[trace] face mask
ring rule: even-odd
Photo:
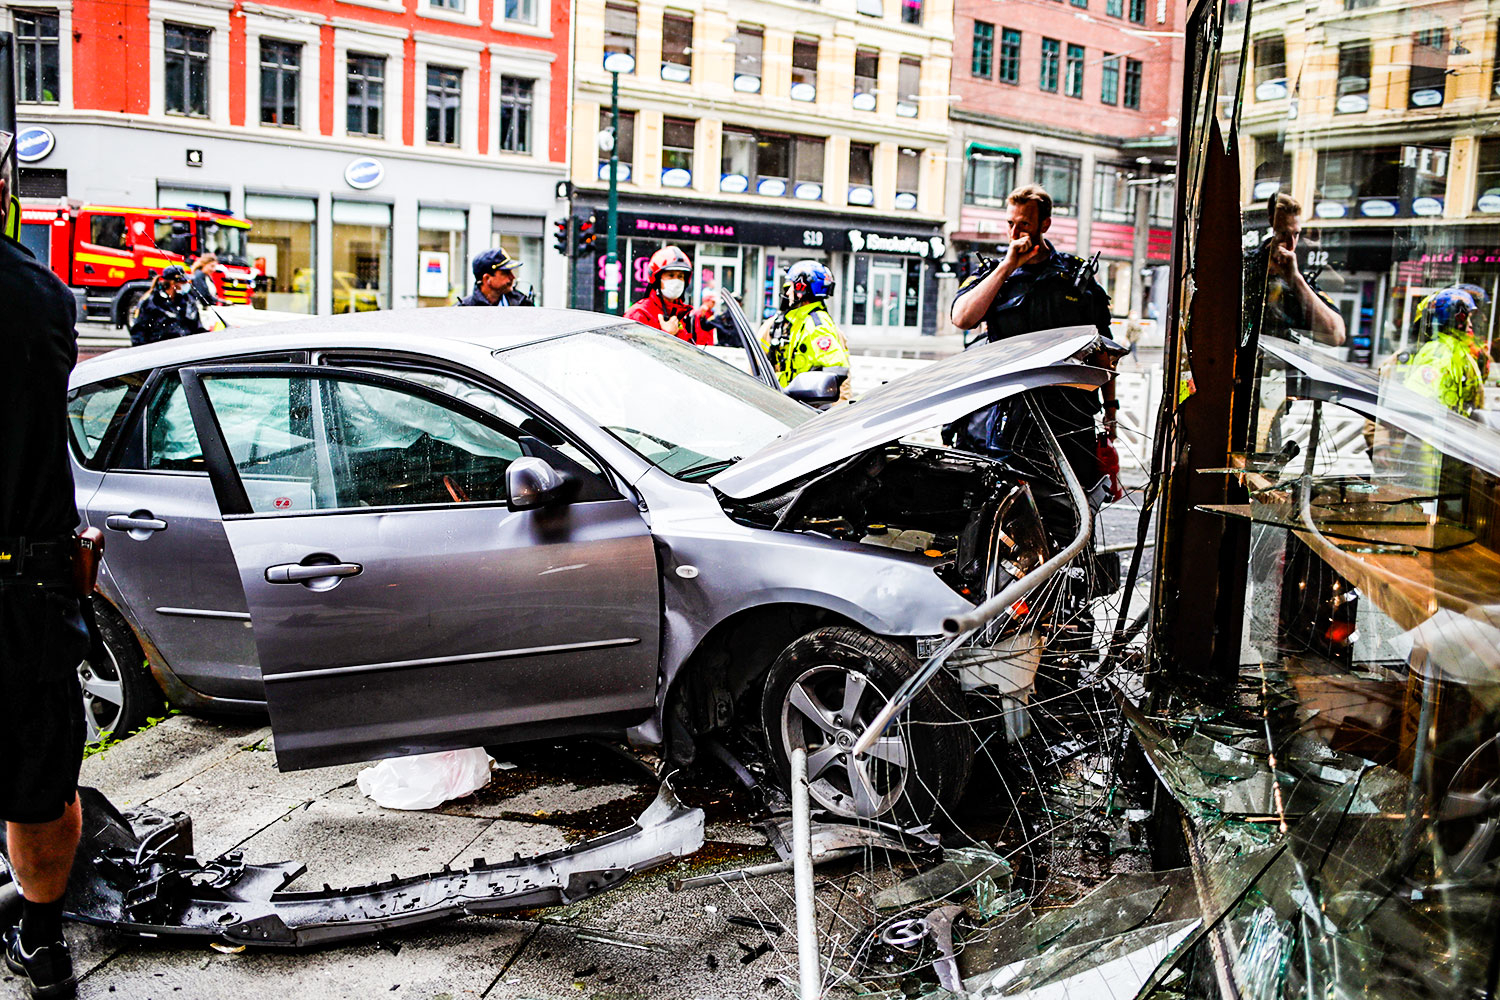
[[[682,279],[664,279],[661,283],[661,292],[664,297],[670,299],[680,299],[685,290],[685,281]]]

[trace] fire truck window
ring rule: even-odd
[[[174,253],[185,256],[189,255],[192,249],[190,228],[187,222],[181,220],[165,219],[157,219],[154,225],[154,241],[156,246]]]
[[[90,222],[90,240],[94,245],[114,249],[126,249],[126,231],[124,218],[119,216],[92,216]]]

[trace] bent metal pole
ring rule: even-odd
[[[945,632],[954,636],[902,685],[853,744],[852,753],[862,755],[869,751],[898,714],[903,711],[957,649],[977,630],[1007,611],[1016,603],[1052,577],[1088,545],[1092,532],[1092,518],[1085,492],[1060,448],[1055,436],[1032,400],[1028,399],[1033,418],[1042,430],[1058,462],[1079,522],[1079,529],[1073,540],[1063,549],[1032,571],[1013,581],[997,594],[970,612],[945,619],[943,625]]]
[[[796,748],[791,751],[792,845],[800,991],[800,1000],[817,1000],[821,995],[821,973],[817,944],[810,823],[810,807],[806,749]]]

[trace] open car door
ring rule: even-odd
[[[603,478],[490,413],[405,379],[359,371],[294,364],[184,368],[183,384],[249,608],[282,770],[521,739],[624,728],[653,708],[657,673],[659,587],[653,543],[639,511]],[[536,467],[538,456],[569,481],[571,499],[517,497],[508,494],[511,465]]]

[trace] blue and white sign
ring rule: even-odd
[[[375,187],[383,181],[385,174],[385,167],[380,160],[369,157],[361,157],[350,162],[345,168],[344,177],[347,184],[352,188],[359,190],[367,190]]]
[[[1366,217],[1385,218],[1395,217],[1399,208],[1393,201],[1382,199],[1365,200],[1360,203],[1360,214]]]
[[[19,132],[16,142],[17,158],[22,162],[35,162],[43,159],[54,150],[56,143],[55,136],[49,129],[39,126],[29,126]]]

